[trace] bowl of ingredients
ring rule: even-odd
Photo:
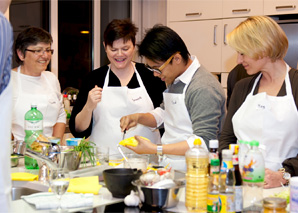
[[[180,196],[183,193],[181,189],[185,186],[185,181],[181,180],[174,180],[174,174],[171,168],[160,168],[156,169],[152,169],[141,175],[139,179],[132,182],[133,185],[137,187],[139,196],[143,204],[143,205],[152,207],[157,208],[169,208],[174,207],[178,204]]]
[[[160,181],[160,186],[147,186],[142,183],[141,180],[136,180],[131,183],[138,188],[138,193],[143,204],[144,205],[156,208],[169,208],[174,207],[178,204],[180,196],[183,193],[182,190],[185,186],[185,181],[178,180],[174,180],[166,179],[168,180]]]
[[[128,161],[125,161],[124,159],[124,168],[141,169],[143,172],[144,173],[146,172],[148,164],[149,164],[149,155],[130,154],[129,154],[127,154],[125,155]]]
[[[103,171],[103,176],[105,184],[108,190],[112,193],[113,197],[118,198],[123,198],[128,195],[130,194],[131,190],[136,190],[136,186],[132,185],[132,181],[139,179],[139,178],[142,174],[141,170],[126,168],[114,168],[110,169],[107,169]]]

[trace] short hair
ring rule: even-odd
[[[279,25],[272,18],[265,16],[253,16],[248,18],[244,21],[239,24],[232,32],[227,35],[227,40],[228,44],[238,52],[248,56],[256,60],[267,56],[270,57],[273,62],[279,59],[283,59],[287,53],[288,47],[288,41],[287,37],[285,33]]]
[[[122,38],[124,41],[125,42],[131,40],[134,46],[135,46],[136,40],[136,33],[138,32],[138,28],[129,20],[131,19],[114,19],[108,24],[104,32],[103,39],[104,37],[104,44],[106,45],[113,46],[113,43],[114,41]]]
[[[23,64],[23,61],[20,60],[17,53],[17,50],[20,50],[25,57],[26,51],[26,49],[31,45],[35,45],[42,42],[42,43],[51,44],[52,44],[53,40],[51,34],[43,29],[36,27],[29,27],[19,33],[16,39],[14,47],[14,51],[16,55],[16,62],[19,64]]]
[[[138,51],[140,56],[145,57],[155,62],[160,61],[166,61],[170,57],[177,52],[180,52],[180,54],[184,60],[186,65],[188,61],[190,55],[186,46],[184,42],[180,36],[173,30],[169,27],[158,24],[153,26],[154,27],[147,31],[145,36],[141,43],[137,46],[139,47]]]

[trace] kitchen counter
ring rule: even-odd
[[[68,212],[76,212],[81,211],[92,212],[93,209],[96,209],[97,212],[104,212],[106,205],[114,204],[115,203],[119,203],[123,201],[123,199],[113,198],[111,193],[103,186],[99,191],[99,195],[94,195],[93,207],[87,208],[83,208],[69,209]],[[12,212],[49,212],[49,210],[43,211],[34,209],[36,208],[23,200],[19,198],[19,200],[12,201]],[[43,183],[39,181],[13,181],[13,186],[17,186],[30,188],[42,191],[47,191],[49,187],[47,183]],[[165,209],[165,212],[187,212],[185,205],[185,187],[181,192],[180,196],[180,200],[177,206],[172,208]],[[278,187],[280,188],[266,189],[263,190],[264,197],[267,197],[283,190],[283,187]],[[30,172],[34,173],[39,171],[26,170],[21,162],[20,167],[12,168],[10,172]],[[135,212],[140,212],[138,211],[132,211]]]

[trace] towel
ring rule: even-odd
[[[69,186],[67,192],[82,193],[87,193],[98,194],[100,189],[103,186],[99,184],[98,176],[91,176],[89,177],[82,177],[70,179]],[[49,192],[51,192],[51,188],[49,188]]]
[[[36,175],[29,173],[22,172],[19,172],[15,173],[11,173],[11,179],[14,181],[31,181],[38,180],[38,175]]]
[[[40,210],[51,209],[57,209],[60,205],[62,209],[77,208],[88,207],[92,207],[93,205],[93,194],[82,194],[70,193],[66,193],[61,197],[61,201],[60,203],[56,195],[50,192],[43,192],[41,193],[37,193],[26,196],[22,196],[21,198],[23,199],[30,204],[31,204],[35,205],[36,209]]]

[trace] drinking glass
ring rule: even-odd
[[[56,195],[59,200],[59,205],[58,210],[61,210],[61,198],[63,194],[67,191],[69,184],[69,179],[70,179],[68,170],[64,168],[58,168],[56,169],[52,169],[50,175],[50,183],[51,191],[56,194]]]
[[[108,165],[109,161],[109,147],[96,147],[96,153],[97,159],[100,165]]]

